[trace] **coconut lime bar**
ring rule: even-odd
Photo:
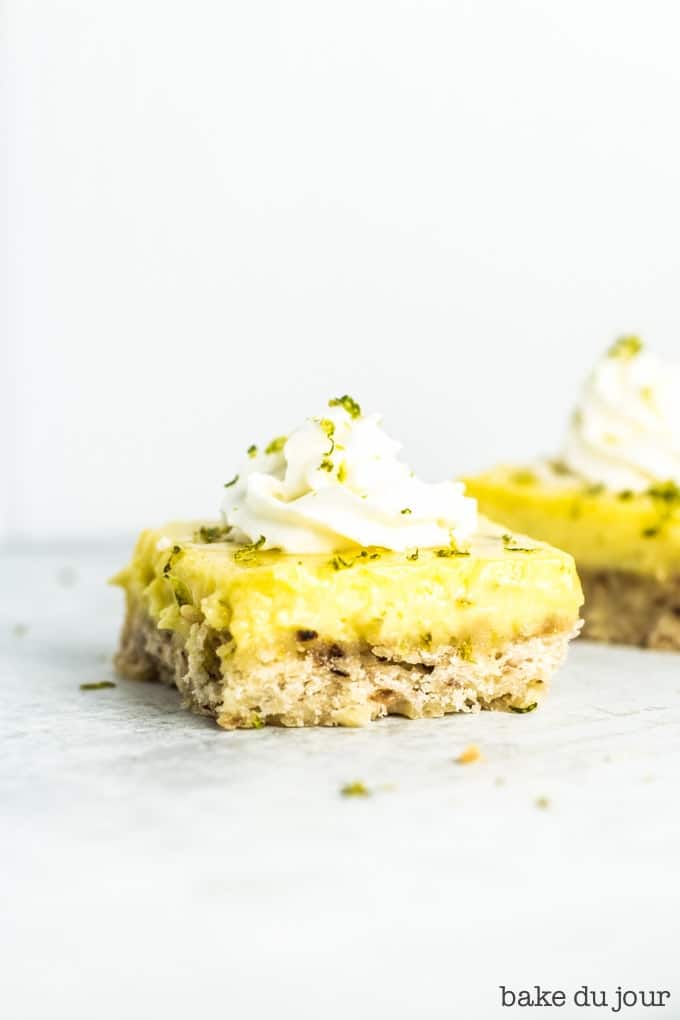
[[[485,521],[464,555],[447,547],[402,553],[370,547],[331,555],[292,555],[223,541],[220,525],[177,525],[142,533],[131,563],[116,579],[127,593],[127,616],[117,660],[118,669],[129,678],[158,680],[177,686],[187,707],[214,718],[225,728],[283,725],[362,725],[391,713],[413,718],[490,708],[527,712],[539,704],[577,626],[582,593],[571,557],[548,546],[508,535]]]
[[[273,438],[260,449],[252,443],[238,473],[225,485],[220,522],[178,524],[142,533],[130,566],[116,578],[127,593],[127,617],[117,662],[124,675],[176,684],[190,709],[215,717],[224,728],[276,725],[361,725],[391,713],[413,718],[494,707],[528,711],[537,705],[577,626],[582,593],[570,555],[507,533],[478,517],[476,503],[458,482],[425,483],[398,458],[399,445],[384,432],[378,415],[363,415],[359,404],[347,395],[330,400],[323,417],[309,419],[290,434]]]
[[[581,400],[571,420],[561,457],[526,465],[502,466],[467,480],[467,491],[477,499],[482,512],[574,554],[585,595],[585,637],[602,641],[632,644],[657,649],[680,650],[680,369],[646,350],[638,337],[623,337],[601,358],[585,385]]]

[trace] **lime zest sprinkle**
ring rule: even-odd
[[[528,547],[520,546],[513,535],[505,532],[501,537],[505,550],[511,552],[523,552],[530,553],[536,551],[536,547]]]
[[[643,350],[643,344],[640,338],[634,335],[625,335],[616,340],[608,350],[607,356],[611,358],[619,358],[623,360],[629,360],[637,356]]]
[[[328,405],[330,407],[342,407],[349,415],[353,420],[361,416],[361,407],[352,397],[346,394],[341,397],[333,398],[329,400]]]
[[[243,546],[234,552],[234,560],[237,562],[247,562],[253,559],[255,554],[264,544],[266,540],[264,535],[260,535],[257,541]]]
[[[288,437],[284,435],[273,438],[265,449],[265,454],[269,455],[281,452],[287,441]]]
[[[257,455],[258,449],[256,444],[251,444],[246,451],[248,456],[251,458],[253,458]]]
[[[211,544],[216,542],[220,542],[226,539],[231,530],[231,526],[223,526],[217,525],[215,526],[201,526],[198,530],[194,532],[193,541],[197,543]]]
[[[529,469],[518,469],[512,473],[511,478],[512,482],[519,485],[531,485],[536,483],[537,479],[535,472]]]
[[[227,488],[234,486],[238,481],[239,480],[239,476],[237,473],[229,482],[225,483],[224,482],[224,487]]]
[[[470,552],[467,550],[459,549],[453,546],[452,546],[435,549],[434,552],[435,556],[441,558],[447,558],[457,556],[469,556]]]
[[[351,560],[348,561],[344,559],[339,555],[335,555],[330,561],[330,563],[335,570],[339,570],[346,569],[352,566],[355,561]]]

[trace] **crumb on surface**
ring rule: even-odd
[[[479,748],[477,745],[471,744],[466,747],[459,755],[456,759],[456,762],[460,764],[468,764],[476,762],[480,760],[482,756]]]
[[[506,781],[505,777],[501,776],[497,776],[494,781],[494,785],[498,786],[502,786],[506,785]]]
[[[80,683],[80,690],[87,691],[111,688],[115,688],[116,684],[111,681],[105,680],[103,681]]]
[[[359,796],[363,797],[370,796],[370,791],[362,781],[353,781],[346,784],[341,788],[341,794],[346,797],[354,797]]]
[[[12,632],[13,636],[17,637],[21,637],[25,636],[28,631],[28,625],[18,622],[12,628]]]
[[[544,810],[550,807],[551,801],[547,796],[540,796],[536,798],[535,804],[537,808]]]

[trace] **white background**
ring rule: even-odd
[[[598,351],[621,331],[637,331],[662,352],[673,354],[680,338],[679,277],[680,79],[678,6],[673,3],[577,2],[310,0],[169,3],[158,0],[6,0],[6,24],[9,216],[8,333],[2,349],[0,531],[13,538],[118,533],[172,517],[214,513],[242,450],[319,411],[328,396],[350,391],[369,409],[381,409],[417,469],[429,478],[555,448],[578,384]]]

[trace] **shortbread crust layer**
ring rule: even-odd
[[[196,713],[211,716],[224,728],[257,728],[264,725],[297,726],[360,726],[388,715],[400,715],[412,719],[488,709],[531,711],[543,698],[551,677],[565,657],[568,642],[578,628],[556,630],[510,642],[490,653],[449,645],[429,651],[419,650],[399,659],[392,658],[388,649],[377,647],[346,648],[302,636],[297,651],[270,662],[252,662],[246,672],[234,668],[216,653],[226,637],[200,621],[191,625],[187,634],[160,629],[142,607],[130,606],[116,663],[121,673],[132,679],[156,680],[178,687],[185,705]]]

